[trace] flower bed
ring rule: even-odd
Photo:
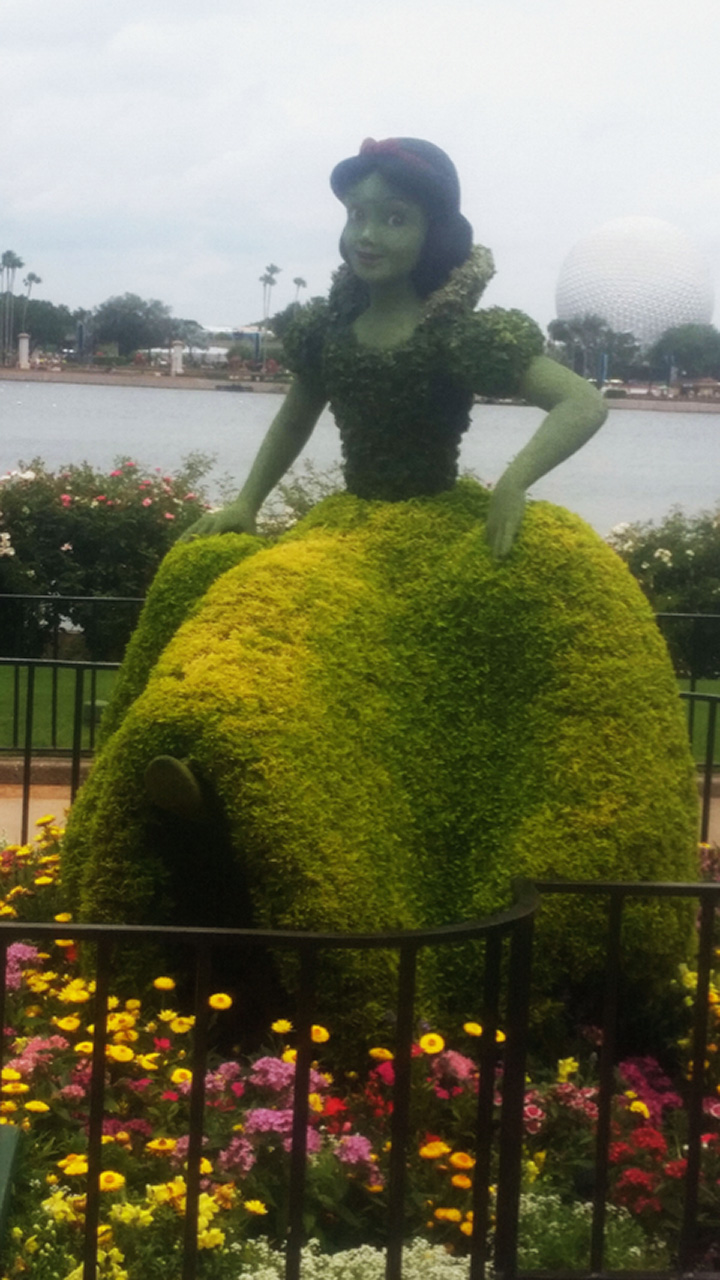
[[[48,815],[33,846],[10,846],[0,853],[0,918],[57,920],[58,936],[45,952],[24,941],[8,948],[5,1046],[0,1093],[0,1124],[18,1126],[27,1135],[14,1197],[2,1279],[32,1274],[33,1280],[79,1280],[86,1201],[88,1098],[93,1029],[93,983],[85,977],[73,942],[58,873],[61,831]],[[145,991],[113,994],[109,1004],[98,1275],[121,1280],[177,1280],[181,1258],[193,1022],[177,1001],[174,976],[160,973]],[[199,1276],[215,1280],[271,1280],[282,1275],[295,1053],[292,1022],[279,1016],[269,1029],[265,1048],[251,1055],[214,1053],[208,1066],[198,1232]],[[317,1056],[310,1078],[306,1226],[314,1242],[304,1251],[303,1276],[363,1280],[382,1276],[394,1056],[385,1038],[380,1037],[354,1071],[333,1074],[333,1028],[313,1027]],[[405,1276],[436,1280],[465,1273],[472,1225],[473,1138],[477,1106],[479,1023],[419,1029],[413,1051],[413,1090]],[[597,1109],[593,1032],[587,1033],[583,1051],[532,1071],[525,1097],[524,1191],[521,1216],[521,1265],[536,1269],[586,1266],[590,1233],[590,1193]],[[685,1163],[686,1132],[682,1073],[673,1081],[652,1058],[631,1058],[619,1065],[612,1117],[611,1178],[606,1267],[653,1268],[669,1264],[677,1239]],[[720,1048],[710,1044],[700,1208],[707,1218],[720,1213]],[[209,999],[219,1038],[233,995],[217,990]],[[678,994],[691,1004],[695,976],[686,968],[678,976]],[[713,1012],[720,1007],[720,974],[710,993]],[[687,1044],[681,1040],[676,1053],[687,1069]]]

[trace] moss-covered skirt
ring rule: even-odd
[[[488,494],[465,480],[443,495],[387,505],[342,495],[328,499],[274,547],[244,535],[222,535],[173,549],[157,576],[108,713],[105,744],[70,817],[63,877],[83,918],[102,921],[188,921],[357,931],[446,922],[491,912],[508,901],[513,876],[682,880],[695,877],[696,797],[684,719],[664,645],[645,599],[621,561],[578,517],[543,502],[529,504],[518,543],[506,563],[493,563],[482,534]],[[218,805],[212,830],[198,826],[189,847],[147,801],[142,778],[149,761],[160,753],[189,759]],[[590,907],[567,901],[542,910],[540,964],[581,978],[598,964],[600,937]],[[647,973],[665,974],[687,944],[686,915],[661,907],[639,910],[627,942]],[[450,964],[427,978],[436,995],[470,1012],[475,984]],[[373,967],[346,956],[345,991],[382,1005],[385,995]]]

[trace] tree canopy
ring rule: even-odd
[[[652,347],[648,357],[652,366],[662,368],[667,377],[671,368],[676,368],[680,375],[693,378],[709,377],[720,378],[720,331],[711,324],[686,324],[669,328]]]
[[[614,331],[599,315],[587,314],[571,320],[554,319],[548,326],[548,331],[555,347],[550,353],[582,376],[592,378],[627,378],[637,364],[640,353],[640,345],[632,333]]]
[[[119,356],[128,356],[138,349],[167,345],[172,338],[174,322],[171,315],[171,308],[156,299],[145,300],[130,292],[108,299],[97,308],[94,317],[93,328],[96,341],[100,343],[116,343]]]

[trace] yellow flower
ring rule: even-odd
[[[177,1084],[187,1083],[191,1081],[192,1077],[192,1072],[185,1068],[176,1068],[171,1075],[170,1079],[172,1083]]]
[[[311,1028],[311,1038],[314,1043],[324,1043],[328,1041],[330,1037],[330,1032],[325,1027],[315,1024]]]
[[[176,1010],[170,1010],[166,1009],[160,1011],[157,1016],[160,1021],[165,1022],[172,1022],[177,1016]]]
[[[45,826],[53,824],[56,820],[56,816],[53,814],[47,814],[37,819],[35,823],[36,826]]]
[[[80,1018],[76,1015],[69,1015],[62,1018],[53,1018],[52,1021],[60,1030],[70,1032],[76,1031],[80,1024]]]
[[[470,1036],[478,1037],[482,1035],[482,1027],[478,1022],[470,1021],[463,1024],[463,1030]]]
[[[464,1220],[460,1225],[460,1231],[468,1237],[472,1235],[473,1227],[472,1221]]]
[[[445,1047],[444,1039],[440,1035],[433,1033],[427,1033],[421,1037],[418,1043],[422,1052],[428,1055],[434,1055],[440,1053]]]
[[[111,1170],[104,1170],[99,1177],[99,1189],[102,1191],[116,1191],[122,1188],[125,1184],[125,1177],[121,1173]]]
[[[30,1088],[29,1084],[19,1081],[10,1081],[10,1082],[3,1084],[0,1091],[5,1094],[18,1094],[28,1092]]]
[[[59,923],[66,923],[72,921],[72,913],[68,912],[62,912],[54,915],[54,920]]]
[[[194,1017],[184,1017],[176,1016],[170,1024],[170,1028],[174,1033],[182,1034],[191,1030],[194,1025],[195,1020]]]
[[[121,1063],[131,1062],[135,1056],[133,1051],[128,1045],[122,1044],[111,1044],[106,1046],[106,1055],[114,1061]]]
[[[2,903],[0,906],[0,917],[17,918],[17,911],[10,903]]]
[[[243,1202],[246,1210],[251,1213],[257,1215],[262,1215],[267,1214],[268,1210],[264,1203],[260,1200],[252,1199]]]
[[[93,1053],[93,1043],[90,1041],[79,1041],[74,1046],[74,1052],[87,1056]]]
[[[293,1024],[289,1021],[285,1019],[278,1019],[271,1024],[271,1030],[277,1034],[284,1035],[290,1033],[293,1029]]]
[[[74,944],[74,939],[54,939],[55,946],[62,948],[71,948]]]
[[[639,1100],[635,1100],[630,1103],[629,1110],[633,1112],[641,1114],[645,1119],[649,1119],[650,1113],[646,1104]]]
[[[437,1208],[434,1212],[434,1217],[439,1220],[444,1221],[456,1222],[458,1223],[462,1221],[462,1215],[461,1211],[455,1208]]]
[[[169,991],[174,990],[176,985],[174,980],[170,977],[164,976],[160,976],[154,980],[153,985],[157,990],[164,991]]]
[[[297,1056],[297,1051],[293,1048],[287,1048],[281,1056],[282,1062],[295,1063]]]
[[[53,884],[54,880],[52,876],[46,875],[40,875],[34,879],[34,884],[38,886],[44,886]]]
[[[16,1103],[9,1100],[3,1100],[0,1104],[0,1112],[2,1114],[15,1112],[18,1108]]]
[[[83,1156],[75,1156],[62,1162],[57,1162],[59,1167],[62,1167],[66,1176],[81,1176],[87,1174],[88,1168],[87,1159]]]
[[[423,1145],[419,1150],[419,1155],[424,1159],[437,1159],[450,1153],[451,1149],[446,1143],[440,1140],[436,1140]]]
[[[210,1007],[216,1010],[228,1010],[232,1005],[233,1001],[231,996],[225,993],[220,992],[212,994],[209,998],[209,1003]]]
[[[579,1069],[579,1063],[577,1059],[570,1057],[569,1058],[561,1059],[557,1061],[557,1078],[559,1082],[566,1082],[571,1074],[575,1074]]]
[[[154,1071],[158,1070],[157,1059],[159,1055],[156,1051],[149,1054],[140,1054],[136,1055],[135,1060],[142,1070],[149,1071]]]
[[[312,1111],[318,1113],[322,1112],[324,1105],[322,1097],[317,1093],[310,1093],[308,1096],[309,1106]]]
[[[462,1189],[468,1189],[472,1187],[472,1179],[464,1174],[455,1174],[451,1179],[451,1184],[457,1188]]]
[[[218,1228],[213,1227],[198,1232],[197,1240],[199,1249],[206,1249],[222,1247],[225,1241],[225,1233]]]
[[[50,1111],[49,1105],[40,1100],[31,1100],[23,1104],[26,1110],[37,1113],[42,1113]]]
[[[453,1152],[450,1157],[449,1162],[454,1168],[464,1170],[472,1169],[476,1163],[475,1158],[466,1152],[459,1151]]]
[[[168,1137],[158,1137],[145,1144],[147,1150],[151,1151],[158,1154],[167,1154],[173,1151],[177,1144],[175,1139]]]
[[[393,1060],[394,1056],[393,1052],[386,1048],[380,1047],[374,1047],[369,1050],[369,1056],[378,1061],[389,1061]]]
[[[21,1073],[14,1068],[4,1067],[1,1072],[2,1080],[5,1081],[16,1081],[22,1079]]]
[[[135,1013],[141,1009],[141,1001],[138,999],[132,998],[125,1001],[125,1007],[128,1012]]]
[[[115,1032],[128,1030],[134,1028],[137,1020],[133,1014],[121,1011],[109,1014],[107,1021],[107,1027],[109,1032]]]

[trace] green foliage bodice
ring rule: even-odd
[[[395,501],[445,491],[455,483],[461,436],[467,428],[474,395],[505,396],[515,395],[528,364],[543,351],[543,336],[533,321],[519,311],[498,309],[473,310],[493,270],[490,251],[477,246],[466,263],[453,271],[447,283],[425,300],[423,318],[410,339],[395,348],[382,349],[360,345],[351,326],[365,304],[364,288],[344,266],[336,274],[328,302],[316,302],[303,309],[285,338],[286,363],[328,400],[340,431],[347,489],[357,497]]]

